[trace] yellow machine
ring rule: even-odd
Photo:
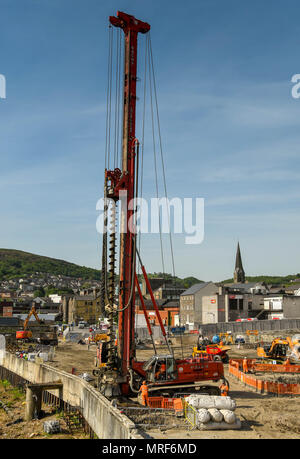
[[[297,335],[294,335],[290,338],[288,337],[290,349],[288,350],[290,351],[288,355],[288,357],[290,361],[290,363],[298,364],[299,366],[300,362],[300,336],[299,334],[295,334]]]
[[[98,343],[100,340],[100,342],[102,341],[106,341],[106,343],[109,339],[108,335],[106,334],[94,334],[96,335],[92,335],[89,339],[90,342]]]
[[[247,330],[246,333],[248,336],[255,335],[256,337],[259,333],[258,330]]]
[[[221,341],[225,341],[225,344],[234,344],[233,341],[233,337],[231,333],[227,332],[225,333],[219,333],[218,335]]]
[[[229,356],[227,355],[227,351],[231,349],[229,346],[225,346],[216,344],[208,344],[203,346],[199,349],[198,347],[193,347],[193,355],[192,353],[193,358],[194,358],[202,354],[207,354],[212,355],[214,360],[220,360],[224,363],[228,363],[229,361]]]
[[[262,347],[257,347],[257,354],[258,358],[263,359],[269,359],[283,361],[287,359],[288,354],[289,350],[291,354],[295,353],[296,347],[299,342],[298,340],[293,340],[289,337],[285,338],[277,338],[273,339],[271,345],[266,345]]]

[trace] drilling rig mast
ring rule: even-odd
[[[223,366],[222,362],[213,362],[209,355],[206,359],[175,359],[166,334],[145,269],[136,245],[136,212],[134,200],[138,195],[139,147],[135,132],[136,118],[137,46],[139,33],[146,34],[150,29],[150,25],[122,12],[118,12],[116,17],[112,16],[109,18],[111,26],[119,28],[124,32],[124,68],[123,103],[122,148],[122,161],[121,168],[105,169],[104,192],[104,222],[102,266],[102,293],[109,324],[108,335],[109,339],[106,347],[107,359],[105,366],[98,370],[98,388],[105,396],[110,397],[137,392],[142,380],[146,379],[151,382],[154,390],[181,390],[185,388],[193,388],[202,381],[217,381],[224,376]],[[138,362],[135,358],[135,289],[136,287],[142,304],[149,333],[152,340],[155,355],[147,362]],[[136,254],[139,261],[160,327],[168,349],[168,354],[158,355],[140,289],[136,271]],[[120,217],[119,286],[119,299],[115,302],[116,210],[116,202],[122,201]],[[118,314],[118,338],[116,347],[113,338],[113,317]],[[204,391],[219,394],[219,389],[214,386],[203,386]],[[157,380],[157,369],[164,364],[166,372]],[[108,225],[111,233],[106,234]],[[109,254],[107,263],[107,246]],[[110,216],[107,214],[110,207]]]
[[[124,61],[123,114],[122,155],[122,169],[105,170],[105,192],[107,197],[115,203],[120,199],[121,192],[126,202],[127,213],[121,219],[120,256],[118,317],[118,342],[117,357],[115,354],[111,336],[108,348],[108,367],[111,372],[111,379],[106,371],[106,378],[110,382],[104,385],[104,393],[110,393],[111,389],[114,394],[118,392],[117,386],[121,382],[121,393],[128,393],[129,389],[128,382],[128,374],[134,354],[135,287],[135,244],[136,238],[133,228],[129,228],[129,223],[133,217],[134,211],[129,204],[135,197],[137,190],[136,157],[138,153],[139,145],[135,135],[136,109],[137,56],[137,39],[139,33],[147,33],[150,29],[150,25],[122,12],[118,12],[117,17],[111,16],[109,19],[112,26],[123,29],[125,40]],[[113,204],[111,217],[110,254],[110,272],[108,292],[108,315],[110,319],[110,328],[112,328],[112,321],[114,302],[115,225],[115,207]],[[117,374],[113,369],[117,367]]]

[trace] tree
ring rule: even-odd
[[[34,298],[39,297],[44,297],[46,296],[45,291],[43,287],[40,287],[40,288],[34,291]]]

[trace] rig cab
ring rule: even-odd
[[[171,355],[154,355],[144,364],[143,369],[146,374],[146,380],[151,383],[155,383],[159,381],[159,382],[176,380],[178,378],[178,374],[176,362],[175,358]]]

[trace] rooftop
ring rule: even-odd
[[[192,295],[198,292],[198,291],[206,286],[212,282],[210,281],[208,282],[199,283],[195,284],[188,289],[184,291],[181,295],[182,296],[188,295]]]

